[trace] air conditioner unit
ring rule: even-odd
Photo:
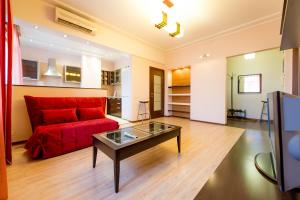
[[[95,34],[96,30],[96,24],[82,17],[65,10],[57,7],[55,9],[55,20],[57,23],[65,25],[76,29],[90,34]]]

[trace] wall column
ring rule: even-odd
[[[292,94],[295,95],[299,95],[300,93],[300,78],[299,61],[299,52],[298,48],[294,48],[292,51]]]

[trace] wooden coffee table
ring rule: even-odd
[[[181,127],[162,123],[156,122],[147,123],[120,129],[114,131],[93,135],[93,169],[96,165],[97,153],[97,149],[99,149],[114,161],[114,176],[115,192],[117,193],[119,190],[120,163],[120,161],[141,152],[173,138],[177,136],[177,141],[178,153],[180,153],[181,133]]]

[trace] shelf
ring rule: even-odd
[[[177,94],[168,94],[168,96],[190,96],[190,93],[179,93]]]
[[[177,105],[186,106],[190,106],[190,103],[186,103],[174,102],[170,102],[167,104],[172,105]]]
[[[190,111],[186,111],[172,110],[167,110],[170,112],[184,113],[190,113]]]
[[[168,88],[179,87],[190,87],[190,85],[180,85],[176,86],[177,85],[173,86],[168,86]]]

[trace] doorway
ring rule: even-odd
[[[227,58],[227,116],[229,119],[228,123],[244,121],[249,121],[253,122],[258,121],[265,126],[267,118],[267,94],[274,91],[282,91],[284,87],[284,76],[283,63],[284,57],[279,48],[274,48],[261,51],[253,52]]]
[[[149,101],[150,111],[151,117],[154,118],[163,117],[164,115],[164,85],[165,79],[164,74],[164,70],[158,69],[159,68],[150,67],[149,89],[150,103]]]

